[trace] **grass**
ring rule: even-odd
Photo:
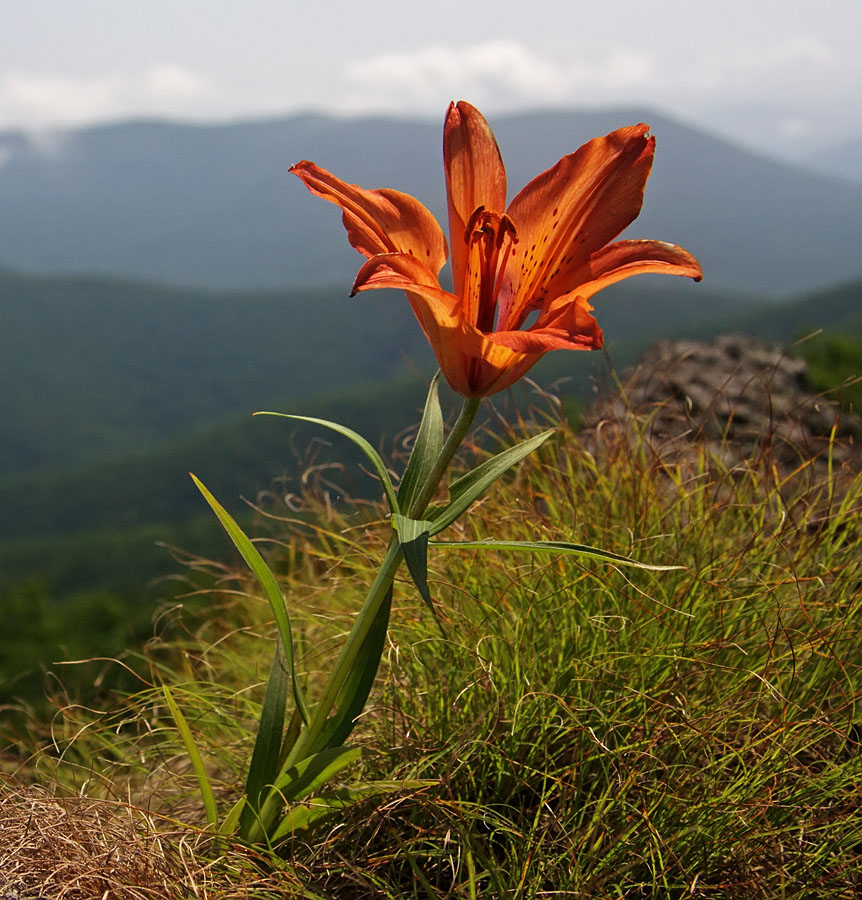
[[[852,898],[862,892],[862,714],[859,710],[862,651],[862,476],[803,460],[792,470],[778,464],[767,444],[756,458],[731,466],[694,443],[663,448],[642,428],[604,428],[580,438],[564,428],[476,507],[459,528],[463,538],[551,539],[583,542],[681,570],[651,572],[508,553],[431,551],[428,575],[440,626],[404,581],[397,584],[387,656],[356,737],[365,755],[344,781],[425,779],[428,786],[362,802],[267,853],[208,838],[192,770],[156,682],[166,680],[195,735],[221,804],[238,796],[271,655],[274,624],[247,576],[213,560],[189,559],[189,570],[220,586],[162,614],[157,637],[144,650],[149,680],[105,714],[68,705],[58,710],[46,741],[37,721],[9,747],[4,768],[16,778],[2,790],[20,804],[25,780],[59,798],[75,796],[136,821],[142,853],[152,852],[161,881],[147,895],[238,897],[409,898]],[[275,492],[256,529],[289,600],[311,697],[352,620],[385,546],[387,527],[374,504],[332,510],[308,496],[301,517]],[[115,880],[113,897],[141,897],[138,875]]]

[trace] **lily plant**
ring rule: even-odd
[[[278,636],[242,797],[221,817],[204,765],[184,716],[166,685],[165,697],[194,766],[211,828],[251,843],[276,844],[321,818],[362,798],[411,785],[381,781],[333,788],[332,781],[361,754],[347,742],[373,688],[388,631],[394,582],[402,562],[425,604],[434,612],[427,580],[428,550],[474,548],[522,550],[587,557],[618,565],[663,570],[605,550],[569,542],[449,541],[438,538],[508,470],[551,438],[553,430],[544,431],[491,457],[448,484],[445,499],[438,500],[447,471],[470,430],[483,399],[516,383],[547,352],[558,349],[589,350],[601,348],[603,337],[589,301],[601,288],[635,274],[652,272],[702,278],[697,260],[677,245],[647,240],[611,241],[638,216],[656,145],[646,124],[623,128],[591,141],[536,177],[506,206],[506,175],[499,149],[487,122],[472,105],[451,103],[445,118],[443,146],[449,217],[449,244],[432,214],[414,197],[389,189],[368,190],[346,183],[308,160],[290,168],[313,193],[339,206],[350,244],[366,258],[351,292],[393,287],[404,291],[450,387],[464,399],[459,416],[446,434],[438,394],[440,373],[433,379],[406,468],[396,487],[383,460],[366,438],[337,423],[311,417],[269,413],[331,429],[359,445],[381,482],[392,528],[388,548],[348,636],[314,705],[306,698],[296,660],[288,603],[263,557],[225,509],[195,476],[191,476],[260,584],[278,627]],[[438,276],[451,252],[452,291],[442,288]]]

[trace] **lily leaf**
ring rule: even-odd
[[[439,387],[440,373],[439,370],[432,380],[427,397],[422,418],[406,468],[397,492],[397,498],[402,510],[410,510],[441,452],[443,445],[443,421],[439,398]]]
[[[553,428],[537,435],[492,457],[452,483],[449,487],[450,502],[444,507],[432,511],[428,517],[432,524],[430,535],[435,535],[453,523],[504,473],[539,447],[555,432]]]
[[[428,541],[432,526],[430,521],[412,519],[403,515],[393,515],[392,519],[393,525],[397,533],[404,559],[411,577],[427,607],[436,618],[437,616],[430,594],[427,582],[427,553]]]
[[[273,790],[278,791],[286,803],[302,799],[312,793],[361,756],[361,748],[340,746],[324,750],[301,761],[284,772],[273,786]]]
[[[284,652],[284,662],[290,675],[294,702],[303,720],[307,724],[309,720],[308,707],[296,673],[293,651],[291,626],[286,604],[277,582],[256,548],[229,514],[195,475],[191,474],[193,480],[219,519],[225,530],[261,585],[268,600],[278,627]]]
[[[399,502],[389,473],[380,455],[368,441],[358,433],[347,427],[331,421],[318,418],[265,411],[255,412],[254,415],[268,415],[316,424],[330,429],[349,439],[361,449],[371,463],[380,480],[392,513],[400,512]]]
[[[284,662],[283,644],[277,643],[267,684],[254,747],[247,776],[245,794],[248,802],[242,812],[240,820],[240,833],[244,835],[254,820],[266,786],[272,783],[278,772],[284,726],[284,720],[289,681],[289,677]]]
[[[435,547],[461,549],[523,550],[533,552],[573,555],[595,559],[613,564],[655,571],[663,571],[678,570],[684,567],[676,565],[660,565],[646,564],[625,556],[598,548],[580,544],[554,541],[503,541],[489,539],[477,541],[435,541],[431,543]]]
[[[435,784],[430,781],[372,781],[353,786],[341,788],[336,791],[328,792],[289,809],[271,837],[273,843],[293,833],[306,829],[321,819],[333,813],[350,807],[361,801],[377,795],[405,790],[416,790]]]
[[[230,810],[219,828],[219,833],[223,835],[232,835],[235,831],[237,827],[242,813],[246,806],[247,800],[245,795],[242,795],[236,802]]]
[[[253,822],[255,828],[272,838],[271,830],[276,826],[278,814],[284,805],[302,799],[317,790],[344,768],[361,756],[361,748],[337,746],[328,748],[312,755],[291,766],[279,775],[274,784],[270,785],[264,806],[262,805],[263,817],[255,812]],[[241,833],[242,838],[249,840],[253,830]]]
[[[312,749],[315,753],[341,746],[354,729],[356,720],[362,713],[374,682],[382,654],[389,623],[392,597],[392,586],[386,592],[369,630],[360,646],[349,673],[336,698],[336,712],[328,718]]]

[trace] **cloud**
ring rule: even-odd
[[[29,72],[17,69],[8,71],[0,77],[0,124],[4,120],[30,126],[79,124],[139,114],[193,114],[195,105],[212,93],[209,83],[200,75],[184,67],[168,62],[156,62],[133,74],[115,72],[91,77],[68,77]]]
[[[360,58],[346,64],[340,106],[354,112],[389,111],[437,115],[450,99],[465,98],[490,111],[529,106],[577,106],[646,103],[668,111],[701,110],[720,103],[753,104],[807,100],[809,108],[823,93],[824,84],[847,95],[859,80],[862,56],[852,57],[820,37],[799,31],[757,39],[744,36],[735,43],[723,41],[717,46],[698,48],[682,45],[674,51],[619,42],[572,47],[571,52],[533,49],[520,39],[493,40],[461,46],[437,44]]]
[[[119,108],[123,91],[123,80],[115,75],[98,78],[74,78],[35,74],[14,70],[5,75],[0,82],[0,101],[3,109],[9,109],[28,122],[72,122],[113,115]]]
[[[205,79],[188,69],[169,62],[160,62],[153,64],[149,67],[142,84],[145,93],[149,95],[153,100],[187,100],[196,99],[207,93],[208,85]]]
[[[460,48],[436,45],[409,52],[389,53],[355,61],[347,66],[346,75],[349,85],[347,105],[354,109],[394,108],[438,111],[442,98],[467,97],[478,104],[496,106],[527,102],[548,105],[583,100],[599,87],[607,94],[631,88],[654,77],[652,60],[642,52],[615,52],[602,59],[561,62],[534,52],[519,42],[511,40],[495,40]]]

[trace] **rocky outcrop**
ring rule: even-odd
[[[665,458],[677,456],[695,441],[705,444],[715,456],[731,466],[753,459],[766,451],[781,467],[798,465],[800,460],[812,458],[825,465],[831,452],[833,464],[858,469],[862,460],[862,419],[839,411],[833,399],[817,394],[809,383],[805,361],[792,357],[785,349],[749,337],[730,335],[708,341],[662,341],[650,348],[635,368],[624,376],[621,390],[599,400],[586,421],[585,440],[597,448],[611,433],[632,432],[636,423],[652,449]]]

